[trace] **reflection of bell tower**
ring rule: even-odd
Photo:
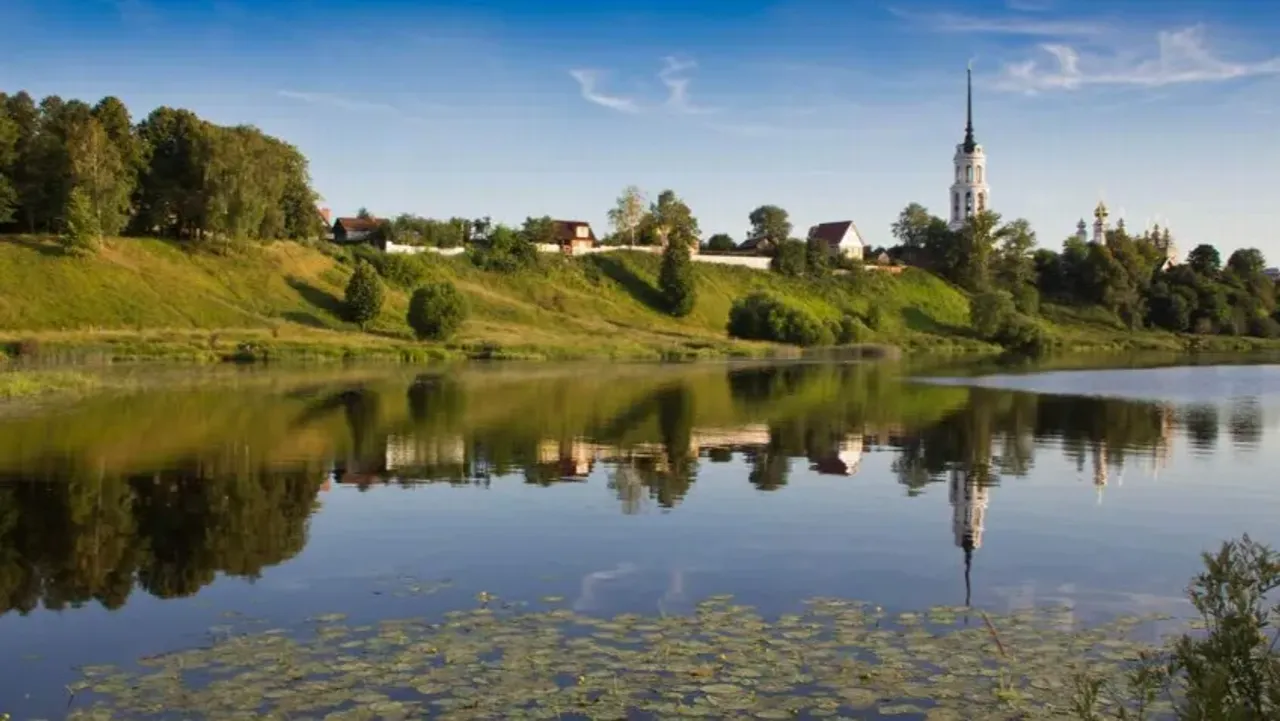
[[[1105,440],[1103,440],[1094,445],[1092,457],[1093,469],[1093,480],[1097,493],[1097,503],[1101,506],[1102,500],[1103,492],[1108,483],[1109,478],[1108,465],[1108,452]]]
[[[981,548],[988,498],[988,489],[980,485],[966,472],[953,468],[949,482],[949,501],[953,510],[952,529],[956,546],[964,551],[966,596],[965,605],[969,605],[970,597],[970,574],[973,551]]]

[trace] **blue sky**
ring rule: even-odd
[[[1043,245],[1056,247],[1101,198],[1134,229],[1155,221],[1170,224],[1180,245],[1257,246],[1280,262],[1280,55],[1280,5],[1259,0],[1097,2],[1086,0],[863,1],[841,0],[568,3],[477,0],[468,2],[330,1],[3,0],[0,23],[11,31],[0,49],[0,88],[91,99],[115,93],[140,117],[158,104],[187,107],[218,123],[252,123],[299,146],[310,157],[314,184],[337,214],[366,206],[377,214],[486,215],[515,224],[529,214],[586,219],[604,232],[606,212],[623,186],[636,183],[652,195],[669,186],[688,201],[706,232],[744,233],[750,209],[767,202],[784,206],[800,229],[821,221],[853,218],[872,244],[889,244],[889,224],[911,200],[944,214],[954,149],[964,130],[964,65],[974,61],[977,138],[987,149],[993,209],[1032,221]]]

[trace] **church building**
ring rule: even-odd
[[[960,230],[965,226],[968,218],[989,208],[990,201],[985,168],[986,159],[983,147],[975,141],[973,124],[972,75],[971,66],[967,70],[967,119],[963,143],[957,145],[954,157],[954,180],[951,189],[949,229]]]

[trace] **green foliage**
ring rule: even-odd
[[[485,270],[503,273],[511,273],[535,267],[538,260],[538,252],[531,238],[536,238],[538,234],[548,232],[546,226],[537,219],[530,219],[523,230],[519,232],[502,225],[490,226],[486,223],[477,223],[477,237],[468,252],[468,256],[477,267]]]
[[[70,253],[81,254],[94,252],[100,247],[102,231],[87,192],[83,188],[77,187],[71,192],[64,224],[64,232],[58,237],[65,250]]]
[[[380,314],[384,300],[384,289],[376,270],[370,263],[361,261],[356,266],[346,287],[344,297],[344,308],[347,319],[363,328]]]
[[[751,238],[762,239],[772,247],[776,248],[791,238],[793,226],[789,219],[789,214],[785,209],[774,205],[762,205],[749,213],[749,220],[751,227],[749,234]]]
[[[831,345],[835,340],[832,330],[809,311],[790,303],[780,296],[763,291],[757,291],[734,302],[729,315],[728,332],[733,337],[751,340],[764,340],[803,346]]]
[[[371,262],[380,274],[389,284],[406,290],[415,288],[421,284],[427,273],[427,267],[422,256],[412,254],[373,252],[365,251],[371,258]]]
[[[988,340],[995,340],[1015,317],[1017,313],[1013,298],[1007,291],[992,291],[979,294],[972,298],[970,309],[970,323],[979,337]]]
[[[817,239],[810,239],[806,241],[805,265],[805,274],[812,278],[824,278],[830,276],[831,264],[831,252],[824,241]]]
[[[386,223],[385,239],[400,245],[452,248],[463,247],[469,239],[473,225],[471,220],[457,217],[441,220],[421,217],[410,214],[402,214]]]
[[[1216,275],[1221,269],[1221,257],[1217,249],[1210,245],[1202,244],[1197,246],[1188,254],[1187,263],[1190,268],[1197,273],[1208,276]]]
[[[872,334],[871,330],[859,319],[852,315],[847,315],[841,318],[835,340],[840,344],[845,345],[864,342],[869,339]]]
[[[692,312],[696,299],[697,288],[695,271],[691,255],[691,240],[685,235],[685,231],[678,229],[670,235],[669,240],[663,251],[658,280],[658,288],[663,297],[667,312],[676,317],[685,317]]]
[[[713,252],[729,252],[734,250],[737,245],[729,234],[722,233],[718,233],[711,236],[706,243],[706,250]]]
[[[26,232],[61,233],[71,213],[72,191],[78,188],[84,197],[74,201],[88,205],[101,235],[108,236],[127,230],[136,235],[154,235],[191,240],[316,238],[320,224],[304,158],[297,149],[250,126],[223,127],[208,123],[188,111],[161,107],[135,126],[124,103],[112,96],[93,105],[49,95],[38,104],[25,92],[0,99],[0,223],[14,222]]]
[[[770,269],[781,275],[791,277],[798,277],[804,275],[806,270],[807,256],[808,251],[805,242],[795,239],[788,239],[777,244],[774,248],[770,262]]]
[[[1203,553],[1204,570],[1194,578],[1187,594],[1200,617],[1203,633],[1182,634],[1166,647],[1142,653],[1135,660],[1125,684],[1109,683],[1087,671],[1079,676],[1074,710],[1080,719],[1143,719],[1154,718],[1152,709],[1157,699],[1172,699],[1174,717],[1180,721],[1273,719],[1280,716],[1280,608],[1270,597],[1280,586],[1280,558],[1273,550],[1247,536],[1223,544],[1217,553]]]
[[[452,282],[438,282],[422,286],[414,291],[409,303],[407,315],[408,324],[420,340],[446,340],[455,334],[467,317],[467,308],[464,298]]]

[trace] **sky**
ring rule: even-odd
[[[314,186],[337,216],[365,207],[376,215],[485,216],[516,225],[529,215],[588,220],[603,234],[609,209],[625,185],[637,184],[652,198],[668,187],[688,202],[706,235],[721,231],[742,239],[750,210],[766,202],[788,209],[799,234],[817,222],[853,219],[870,245],[891,245],[890,224],[909,202],[945,216],[955,145],[963,139],[966,64],[973,63],[976,138],[986,149],[992,208],[1006,217],[1030,219],[1042,246],[1057,248],[1101,199],[1135,231],[1156,222],[1169,226],[1181,250],[1209,242],[1226,251],[1251,245],[1280,260],[1280,4],[1258,0],[885,0],[673,0],[565,2],[358,0],[0,0],[0,26],[9,30],[0,49],[0,90],[95,100],[108,94],[123,98],[138,120],[156,106],[188,107],[214,123],[255,125],[298,146],[308,157]]]

